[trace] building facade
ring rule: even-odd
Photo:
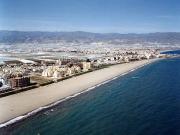
[[[10,78],[10,84],[11,88],[18,88],[25,87],[30,85],[30,77],[17,77],[13,78]]]

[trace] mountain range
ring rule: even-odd
[[[7,43],[11,44],[16,43],[51,43],[61,41],[63,40],[67,42],[77,42],[81,41],[86,42],[95,42],[100,41],[115,42],[136,43],[149,42],[158,43],[162,43],[167,44],[165,43],[174,44],[180,44],[180,32],[169,32],[159,33],[161,32],[153,33],[138,34],[132,33],[127,34],[113,33],[95,33],[79,31],[71,32],[51,32],[31,31],[11,31],[1,30],[0,33],[0,43]]]

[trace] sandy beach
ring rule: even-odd
[[[143,61],[139,61],[128,63],[116,65],[103,69],[92,72],[78,76],[56,83],[47,86],[41,87],[31,90],[16,94],[1,98],[0,99],[0,119],[1,127],[18,119],[20,119],[24,117],[30,112],[39,108],[53,103],[64,98],[69,96],[80,92],[108,80],[113,78],[117,76],[130,71],[137,68],[154,61],[156,60],[141,60]]]

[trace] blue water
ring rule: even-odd
[[[180,135],[180,58],[174,58],[172,59],[165,59],[146,66],[131,73],[112,81],[84,94],[71,99],[45,111],[39,113],[20,122],[14,124],[5,128],[0,129],[0,135],[37,135],[38,133],[41,135]]]
[[[162,54],[169,54],[176,55],[176,54],[180,55],[180,50],[174,50],[170,51],[162,52]]]

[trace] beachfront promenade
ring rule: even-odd
[[[53,84],[51,84],[47,86],[36,88],[35,89],[16,94],[1,98],[0,99],[0,120],[1,126],[5,126],[1,123],[4,123],[10,120],[13,121],[12,119],[23,115],[26,116],[28,112],[30,112],[39,108],[53,103],[64,98],[82,91],[99,84],[105,81],[113,78],[117,76],[130,71],[134,69],[142,66],[148,63],[155,61],[155,59],[150,59],[152,60],[145,60],[132,62],[128,63],[120,64],[108,67],[109,68],[102,69],[92,72],[78,76]]]

